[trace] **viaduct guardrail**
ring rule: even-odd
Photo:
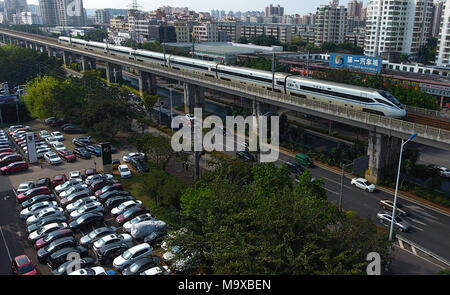
[[[429,126],[358,111],[348,108],[304,98],[296,97],[251,86],[204,76],[183,70],[172,69],[156,64],[146,63],[108,55],[59,44],[55,39],[19,32],[0,29],[0,34],[19,40],[19,39],[66,52],[70,52],[80,56],[85,56],[98,60],[143,71],[207,88],[211,88],[223,92],[292,110],[301,112],[369,130],[378,133],[401,138],[406,138],[417,132],[416,142],[450,150],[450,131]]]

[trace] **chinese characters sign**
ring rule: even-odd
[[[336,53],[330,53],[330,66],[332,67],[350,69],[357,70],[374,73],[380,73],[381,70],[382,60],[381,58],[370,57],[364,56],[351,55]]]

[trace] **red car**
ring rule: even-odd
[[[19,161],[21,162],[14,162],[8,165],[9,166],[2,167],[0,168],[2,175],[23,171],[28,169],[29,167],[27,163],[23,161]]]
[[[97,174],[97,173],[96,169],[92,168],[87,168],[89,169],[85,169],[84,174],[84,178],[82,179],[85,179],[89,176]]]
[[[119,183],[115,183],[108,185],[103,187],[103,188],[98,190],[95,192],[95,196],[98,197],[103,194],[110,191],[121,190],[123,189],[122,185]]]
[[[58,155],[64,160],[68,162],[72,162],[76,160],[76,157],[71,151],[65,150],[61,151],[58,151]]]
[[[5,148],[0,148],[0,153],[11,152],[13,152],[13,150],[9,147]]]
[[[19,162],[24,160],[23,159],[20,155],[16,154],[9,154],[11,155],[7,155],[2,158],[0,158],[0,167],[3,167],[15,162]]]
[[[51,181],[51,184],[54,189],[55,187],[64,183],[68,180],[67,179],[66,175],[55,175]]]
[[[17,275],[38,275],[38,273],[35,266],[31,261],[26,255],[22,255],[15,257],[12,262],[11,268],[12,270],[12,274]]]
[[[0,159],[1,159],[6,156],[9,155],[13,154],[15,152],[9,151],[5,152],[0,153]]]
[[[50,195],[51,193],[50,189],[44,186],[40,186],[42,187],[37,187],[30,189],[27,191],[21,194],[17,195],[17,199],[19,203],[21,203],[35,196],[40,195]]]
[[[55,240],[60,238],[69,236],[73,236],[73,231],[69,229],[62,229],[51,232],[43,237],[42,237],[35,242],[34,247],[36,251],[43,247],[47,246],[49,244]]]
[[[148,208],[143,207],[139,205],[138,206],[134,206],[128,209],[124,212],[118,216],[116,218],[116,222],[120,225],[121,225],[139,215],[145,214],[150,212]]]

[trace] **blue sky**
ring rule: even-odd
[[[329,3],[329,0],[314,0],[310,1],[306,0],[281,0],[277,1],[245,0],[246,1],[238,0],[217,1],[205,0],[138,0],[138,2],[142,7],[143,10],[152,10],[165,5],[176,7],[188,7],[196,11],[211,11],[212,9],[216,9],[228,11],[244,11],[253,10],[264,11],[264,8],[270,4],[279,5],[285,8],[285,14],[293,14],[297,13],[302,15],[310,12],[314,12],[319,5]],[[132,0],[83,0],[84,8],[127,8],[127,6],[131,4]],[[38,4],[38,0],[28,0],[28,4]],[[346,5],[350,0],[340,0],[340,5]],[[368,0],[364,0],[365,6]]]

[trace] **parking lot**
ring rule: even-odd
[[[102,171],[101,157],[92,156],[90,159],[82,159],[78,158],[73,162],[69,163],[65,161],[61,164],[53,166],[41,160],[37,163],[30,166],[28,170],[21,172],[5,176],[0,176],[0,267],[0,274],[11,274],[11,262],[14,257],[24,254],[28,256],[36,266],[39,273],[44,275],[52,273],[48,266],[38,262],[36,252],[32,243],[28,241],[28,234],[25,221],[19,218],[21,206],[17,201],[17,195],[16,190],[19,184],[28,181],[35,181],[41,178],[52,178],[53,176],[63,174],[68,176],[71,171],[81,171],[82,173],[89,168],[95,168],[98,172]],[[94,229],[103,226],[116,226],[118,234],[125,233],[116,221],[109,211],[105,210],[104,219],[101,225],[91,226],[82,229],[75,234],[75,240],[79,241],[81,237],[87,234]],[[54,130],[38,122],[30,126],[32,130],[36,135],[44,128],[50,132]],[[73,149],[72,139],[81,135],[80,134],[74,135],[63,134],[66,138],[63,142],[69,150]],[[122,149],[112,155],[112,159],[118,159],[122,160],[123,155],[133,151]],[[133,246],[144,242],[132,239]],[[110,265],[101,265],[105,270],[112,269]],[[90,248],[89,256],[95,258],[94,252]],[[93,266],[99,266],[98,261]],[[160,252],[155,249],[155,254]],[[70,216],[65,212],[66,217]],[[71,221],[69,218],[67,224]],[[55,194],[57,199],[60,198]]]

